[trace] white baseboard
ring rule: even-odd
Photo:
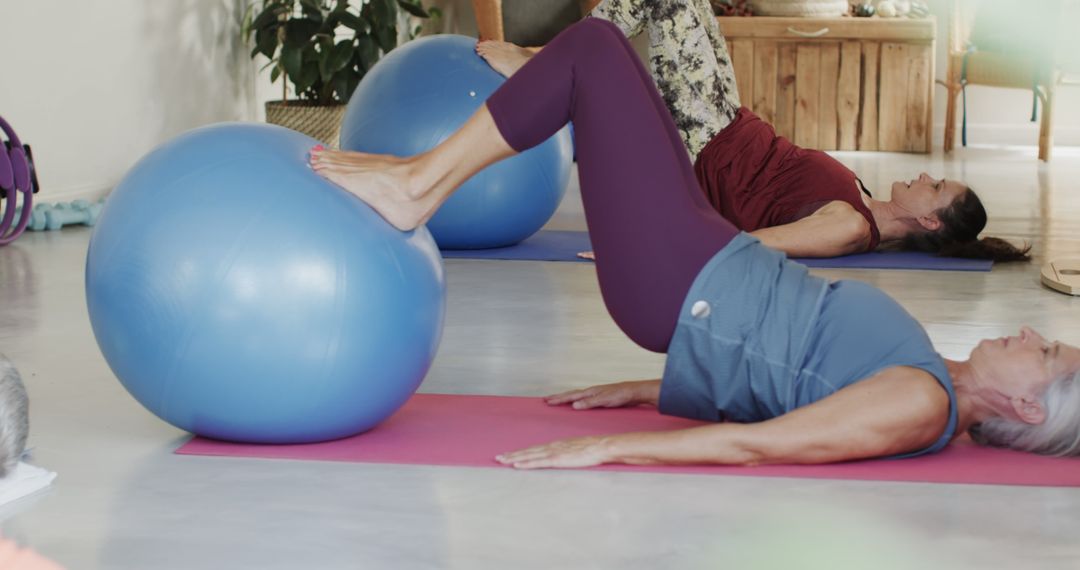
[[[1022,124],[973,124],[969,123],[967,129],[967,137],[969,144],[987,145],[1038,146],[1039,127],[1038,123]],[[1074,127],[1055,127],[1053,131],[1054,146],[1080,146],[1080,128]],[[934,125],[933,141],[935,146],[943,144],[944,123]],[[957,124],[956,145],[961,146],[961,126]]]
[[[42,189],[39,193],[35,194],[33,199],[34,203],[50,203],[69,202],[80,199],[86,200],[91,202],[104,198],[113,188],[115,184],[101,183],[93,183],[90,184],[62,187],[47,187]]]

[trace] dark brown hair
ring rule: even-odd
[[[941,229],[931,232],[920,232],[910,234],[904,238],[903,248],[908,249],[935,253],[941,256],[986,259],[997,261],[1015,261],[1028,260],[1030,247],[1018,248],[1009,242],[1000,238],[990,237],[978,238],[979,233],[986,227],[987,213],[975,192],[968,188],[949,205],[934,212],[942,223]]]

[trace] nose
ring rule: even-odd
[[[1041,343],[1045,344],[1046,340],[1033,329],[1027,326],[1023,326],[1020,330],[1020,336],[1023,341],[1034,340]]]

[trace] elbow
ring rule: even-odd
[[[751,438],[736,440],[730,450],[730,456],[725,458],[722,463],[740,466],[750,467],[778,462],[776,460],[777,454],[775,449],[770,449],[766,442],[756,441]]]
[[[754,467],[771,463],[767,458],[767,455],[759,452],[745,452],[739,457],[735,463],[736,465],[744,467]]]
[[[869,221],[856,211],[853,215],[846,217],[839,229],[839,234],[843,237],[841,242],[847,253],[853,253],[865,251],[869,245],[871,234],[871,227]]]
[[[850,445],[838,446],[826,442],[814,441],[809,441],[799,438],[785,438],[781,440],[752,442],[739,445],[731,463],[748,467],[777,464],[813,464],[828,463],[847,459],[850,455]]]

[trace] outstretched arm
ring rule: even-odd
[[[776,463],[797,464],[828,463],[894,455],[926,448],[938,439],[946,427],[949,414],[949,397],[929,372],[906,367],[894,367],[839,391],[828,398],[768,421],[751,424],[724,423],[664,432],[647,432],[569,439],[497,456],[499,462],[521,469],[585,467],[609,463],[640,464],[715,464],[752,465]]]
[[[760,229],[750,233],[768,247],[781,251],[792,257],[834,257],[866,251],[871,238],[870,227],[866,219],[849,204],[837,201],[825,206],[813,214],[792,223]]]

